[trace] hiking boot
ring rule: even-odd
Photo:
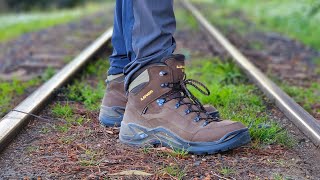
[[[109,75],[106,81],[107,85],[107,88],[103,98],[101,108],[100,106],[99,120],[102,125],[114,127],[115,126],[120,126],[121,121],[122,121],[127,101],[126,94],[124,88],[124,81],[125,77],[124,74],[119,74],[117,75]]]
[[[114,75],[108,76],[107,81],[106,79],[107,84],[107,88],[104,97],[102,101],[102,104],[100,109],[99,118],[100,123],[104,126],[115,127],[120,126],[120,124],[123,118],[124,113],[127,100],[126,95],[124,88],[124,78],[125,78],[124,74],[120,74],[118,75]],[[209,114],[213,115],[211,116],[219,117],[219,113],[217,109],[214,107],[210,105],[205,105],[205,107]]]
[[[248,130],[242,123],[228,120],[220,120],[219,118],[211,116],[192,93],[185,86],[191,85],[207,96],[211,92],[202,84],[197,81],[185,78],[184,67],[184,55],[174,55],[162,60],[162,63],[152,64],[141,70],[129,86],[128,100],[120,130],[120,141],[128,145],[143,146],[151,144],[158,144],[169,147],[173,149],[183,149],[191,153],[198,154],[211,154],[235,148],[250,142],[250,138]]]

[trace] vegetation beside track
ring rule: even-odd
[[[280,33],[285,37],[287,36],[303,43],[307,46],[320,50],[320,30],[317,25],[320,19],[320,11],[311,12],[317,5],[316,1],[311,0],[295,1],[291,1],[287,0],[281,1],[274,0],[270,1],[244,0],[239,1],[227,0],[226,1],[214,0],[201,1],[197,0],[192,0],[201,10],[201,11],[211,23],[217,26],[225,35],[230,34],[237,36],[246,38],[253,34],[259,33],[276,32]],[[266,74],[271,78],[287,93],[309,112],[317,118],[320,118],[319,106],[320,98],[320,84],[318,79],[304,86],[300,86],[293,84],[271,74]],[[246,48],[256,52],[263,52],[265,47],[261,42],[250,41],[245,43],[239,42]],[[320,77],[320,58],[310,59],[310,63],[314,66],[315,76]]]
[[[60,24],[69,23],[67,22],[75,21],[89,14],[91,14],[103,9],[103,7],[111,4],[111,2],[106,3],[89,3],[84,6],[72,8],[73,9],[57,10],[51,10],[30,12],[15,14],[4,14],[0,15],[0,43],[8,41],[28,32],[32,32],[51,27]]]
[[[268,1],[254,0],[193,0],[193,2],[206,3],[206,7],[211,10],[210,12],[221,17],[226,16],[238,15],[242,14],[252,22],[254,22],[261,30],[270,31],[275,31],[300,41],[307,45],[320,50],[320,31],[319,27],[320,15],[320,4],[318,0],[302,0],[298,1],[286,0],[272,0]],[[217,18],[213,21],[216,23],[231,23],[233,22],[225,18]],[[242,22],[243,25],[241,29],[246,32],[247,25],[245,27],[245,22]],[[241,21],[233,21],[234,25],[240,25]],[[241,19],[241,16],[237,17]]]
[[[45,71],[41,77],[37,77],[27,81],[23,81],[16,79],[12,81],[4,81],[0,79],[0,119],[19,102],[15,102],[17,101],[21,101],[22,99],[20,98],[24,98],[24,94],[28,93],[29,94],[31,92],[27,92],[31,87],[35,87],[46,81],[52,77],[54,75],[55,71],[54,69],[49,67]]]

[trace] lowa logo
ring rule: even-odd
[[[177,69],[181,69],[182,72],[184,72],[185,68],[185,66],[183,65],[177,65],[176,67]]]
[[[155,91],[151,90],[142,97],[140,99],[142,102],[144,100],[154,92]]]
[[[179,69],[185,69],[185,66],[183,65],[177,65],[176,68]]]

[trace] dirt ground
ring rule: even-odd
[[[32,121],[10,146],[0,156],[0,176],[4,179],[35,178],[48,179],[171,179],[176,179],[185,174],[184,179],[275,179],[283,177],[290,177],[290,179],[320,179],[318,164],[320,155],[313,145],[291,124],[287,120],[277,109],[270,105],[270,118],[277,119],[294,134],[299,143],[295,148],[289,149],[275,144],[257,148],[253,144],[224,153],[208,156],[184,155],[178,154],[165,148],[154,147],[138,149],[120,144],[118,138],[119,128],[105,128],[100,126],[97,119],[99,111],[87,111],[81,103],[75,102],[68,102],[77,107],[75,114],[87,120],[81,126],[73,125],[69,131],[63,133],[53,128],[65,123],[63,119],[54,119],[51,110],[53,102],[40,114],[44,117],[48,117],[49,121],[36,119]],[[178,47],[178,52],[188,51],[193,55],[211,56],[212,45],[203,43],[207,36],[191,31],[179,31],[176,36]],[[130,170],[149,173],[150,176],[135,175],[131,176],[124,176],[117,173]],[[56,101],[63,104],[67,102],[64,94],[60,94]],[[90,76],[88,80],[95,82],[101,77]],[[194,41],[188,40],[191,35]]]

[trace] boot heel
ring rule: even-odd
[[[109,127],[119,127],[121,124],[122,119],[123,121],[123,113],[122,113],[117,109],[125,109],[121,107],[113,107],[101,106],[99,116],[99,120],[101,125]]]

